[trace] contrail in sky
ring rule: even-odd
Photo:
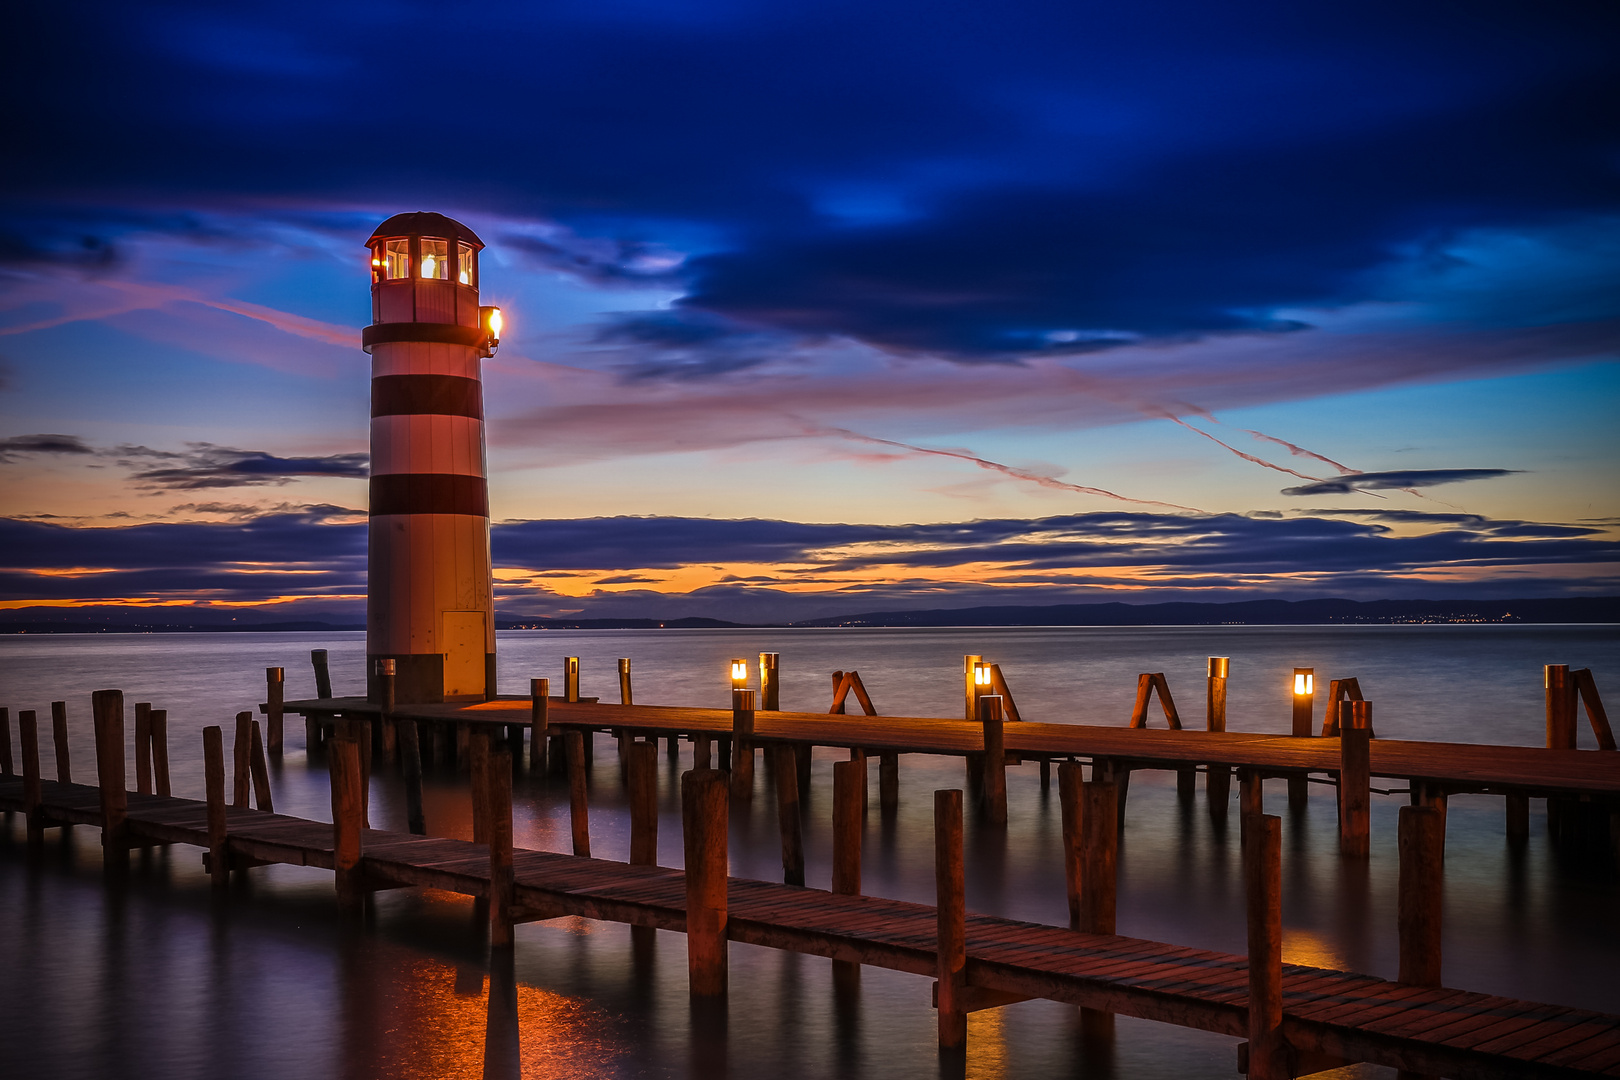
[[[1285,447],[1295,456],[1315,459],[1336,468],[1343,475],[1355,474],[1362,471],[1350,467],[1324,456],[1282,439],[1251,429],[1240,429],[1257,439],[1269,442]]]

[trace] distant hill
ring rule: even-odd
[[[986,607],[880,612],[808,620],[791,625],[809,627],[1095,626],[1394,624],[1429,623],[1620,623],[1620,597],[1496,600],[1406,600],[1354,601],[1345,599],[1265,600],[1225,603],[1195,603],[1177,602],[1137,605],[1121,603]]]
[[[640,619],[628,618],[606,619],[581,619],[535,618],[523,620],[496,619],[497,629],[506,630],[639,629],[745,628],[752,625],[698,617],[690,617],[678,619]]]

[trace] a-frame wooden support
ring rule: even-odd
[[[828,714],[844,714],[846,699],[852,690],[867,717],[879,715],[856,670],[846,672],[838,671],[833,672],[834,698]]]
[[[1586,711],[1600,750],[1616,751],[1616,741],[1595,684],[1594,678],[1590,669],[1579,669],[1570,672],[1570,676],[1576,687]]]
[[[1357,678],[1331,679],[1323,720],[1322,737],[1338,737],[1340,733],[1338,704],[1342,701],[1365,701]],[[1376,737],[1370,732],[1368,737]]]
[[[1137,693],[1130,722],[1130,728],[1146,728],[1149,701],[1156,690],[1169,728],[1173,730],[1181,730],[1182,726],[1165,675],[1161,673],[1145,673],[1139,675]]]
[[[1021,717],[998,664],[991,663],[989,667],[991,672],[992,692],[1003,697],[1003,708],[1004,720],[1008,722],[1021,722]]]

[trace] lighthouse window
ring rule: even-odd
[[[449,279],[448,245],[446,240],[424,238],[419,241],[421,246],[420,267],[420,276],[425,279],[436,279],[445,280]]]
[[[476,286],[476,263],[474,250],[469,244],[462,242],[458,244],[458,279],[461,284]]]
[[[409,274],[409,241],[405,239],[387,240],[385,245],[386,277],[391,280],[407,278]]]

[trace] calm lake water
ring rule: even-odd
[[[0,1078],[96,1078],[559,1077],[932,1077],[938,1075],[929,979],[866,968],[855,996],[835,994],[828,961],[733,944],[730,1001],[722,1016],[693,1014],[687,998],[684,937],[659,931],[651,950],[634,950],[627,927],[570,919],[519,926],[514,978],[492,979],[470,901],[415,889],[378,893],[363,931],[337,920],[330,873],[278,866],[253,869],[225,904],[213,903],[196,848],[136,853],[129,885],[116,895],[103,888],[98,834],[88,829],[49,832],[43,865],[29,866],[20,815],[0,819]],[[1026,720],[1124,725],[1139,671],[1165,671],[1187,726],[1202,727],[1205,658],[1231,656],[1230,729],[1287,732],[1291,668],[1314,667],[1322,693],[1330,677],[1358,676],[1382,737],[1541,745],[1543,663],[1592,667],[1601,690],[1620,690],[1620,627],[1415,626],[1389,627],[511,632],[500,635],[500,691],[525,694],[530,676],[559,678],[564,655],[582,657],[582,692],[617,701],[616,658],[632,657],[637,702],[725,706],[728,659],[781,653],[784,709],[825,709],[833,669],[857,668],[883,713],[959,716],[962,654],[999,661]],[[1533,801],[1530,845],[1509,850],[1500,798],[1456,795],[1450,803],[1445,874],[1445,978],[1449,985],[1620,1013],[1620,876],[1607,852],[1561,855],[1546,844],[1544,806]],[[52,699],[69,702],[75,778],[94,777],[89,693],[109,686],[168,710],[175,794],[202,797],[201,730],[261,701],[265,666],[287,667],[289,697],[314,696],[309,649],[329,648],[337,694],[363,687],[363,634],[0,637],[0,705],[47,714]],[[1120,933],[1241,953],[1246,948],[1236,829],[1216,830],[1198,799],[1179,805],[1172,774],[1135,774],[1120,859]],[[1314,785],[1307,813],[1289,817],[1282,782],[1272,782],[1267,809],[1284,815],[1284,944],[1287,960],[1395,976],[1396,813],[1406,796],[1374,797],[1371,862],[1339,860],[1332,788]],[[970,1017],[969,1075],[988,1077],[1233,1077],[1236,1040],[1120,1017],[1111,1043],[1083,1036],[1074,1008],[1030,1001]],[[1057,801],[1030,766],[1009,770],[1010,825],[1003,831],[967,822],[968,910],[1065,924]],[[875,895],[933,902],[931,790],[963,785],[959,760],[902,757],[900,811],[888,819],[874,807],[865,834],[864,890]],[[525,776],[515,784],[518,845],[568,851],[567,786]],[[327,776],[308,762],[296,717],[271,776],[277,810],[329,821]],[[602,858],[628,857],[628,815],[610,742],[601,740],[591,783],[593,851]],[[732,873],[779,881],[774,805],[762,792],[732,820]],[[826,888],[830,870],[831,751],[816,757],[806,834],[808,882]],[[431,776],[425,797],[429,833],[471,838],[465,779]],[[677,766],[660,756],[660,864],[681,865]],[[373,776],[372,817],[377,826],[404,829],[402,790],[382,768]],[[1363,1065],[1341,1076],[1393,1076]],[[55,775],[48,737],[42,769]]]

